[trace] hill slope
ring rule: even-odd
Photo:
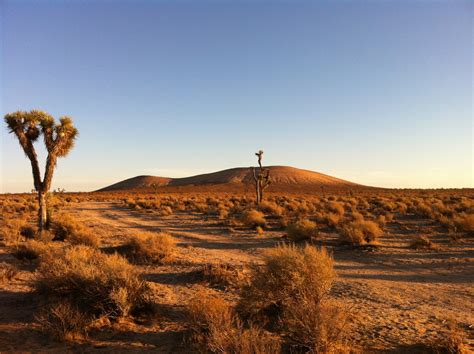
[[[205,174],[182,178],[172,178],[148,176],[139,176],[125,180],[99,190],[100,191],[110,191],[143,190],[157,188],[172,189],[172,187],[185,187],[198,189],[201,187],[222,189],[222,187],[227,188],[247,188],[253,185],[253,178],[251,168],[233,168],[226,170]],[[269,166],[272,183],[271,189],[275,191],[278,190],[294,190],[325,188],[335,189],[359,187],[364,187],[364,186],[316,172],[284,166]]]

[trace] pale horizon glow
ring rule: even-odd
[[[70,156],[59,160],[52,188],[64,188],[68,191],[90,191],[139,175],[182,177],[257,164],[253,153],[261,148],[265,151],[264,164],[284,165],[318,172],[365,185],[394,188],[474,188],[473,144],[473,3],[469,1],[298,1],[272,0],[227,2],[215,0],[185,1],[49,1],[5,0],[0,3],[1,75],[1,115],[18,110],[42,109],[57,117],[70,115],[81,134]],[[29,192],[33,187],[30,164],[13,135],[9,134],[2,119],[0,130],[0,193]],[[45,149],[38,149],[43,162]]]

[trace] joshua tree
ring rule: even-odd
[[[74,145],[75,140],[78,135],[78,131],[74,126],[71,118],[66,116],[61,117],[57,124],[53,117],[44,111],[33,110],[29,112],[21,111],[6,114],[4,118],[10,132],[15,134],[24,152],[29,159],[31,163],[34,184],[34,188],[38,195],[39,212],[38,225],[40,234],[47,225],[47,200],[46,195],[50,189],[54,171],[58,157],[64,157],[70,152]],[[47,153],[45,170],[43,180],[41,177],[37,154],[34,145],[42,133]]]
[[[263,168],[262,163],[263,156],[263,152],[264,151],[260,150],[255,154],[258,158],[259,169],[257,173],[255,168],[252,168],[253,172],[253,177],[255,182],[256,190],[256,201],[259,205],[263,199],[264,190],[268,188],[271,183],[270,176],[270,170]]]

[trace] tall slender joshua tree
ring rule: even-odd
[[[5,115],[4,119],[10,132],[16,135],[24,152],[29,159],[31,164],[35,191],[38,193],[38,202],[39,206],[38,223],[39,232],[41,233],[47,224],[47,204],[46,195],[51,186],[54,171],[58,158],[66,156],[71,150],[78,135],[78,130],[74,127],[72,119],[66,116],[61,117],[58,124],[50,114],[37,110],[33,110],[29,112],[23,111],[14,112]],[[46,164],[43,180],[41,177],[37,154],[34,145],[34,144],[42,134],[47,152]]]
[[[255,167],[252,170],[256,188],[256,201],[259,205],[263,199],[264,190],[268,188],[271,183],[270,176],[270,170],[263,168],[262,163],[263,156],[263,152],[264,151],[260,150],[255,154],[258,159],[259,169],[257,174]]]

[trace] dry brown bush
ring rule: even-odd
[[[455,218],[454,223],[458,226],[460,230],[470,233],[474,233],[474,214],[467,215],[466,213]]]
[[[24,260],[31,261],[39,259],[43,255],[50,249],[48,244],[43,242],[34,240],[32,240],[22,243],[18,243],[13,247],[13,251],[12,253],[14,257],[20,260]]]
[[[247,277],[245,272],[243,268],[229,264],[219,263],[209,263],[204,266],[202,270],[203,275],[204,279],[210,283],[210,285],[225,288],[237,288],[242,285]]]
[[[41,331],[59,341],[71,341],[83,338],[87,336],[87,328],[90,322],[90,319],[76,307],[67,301],[64,300],[57,303],[52,304],[38,313],[35,318],[40,327]]]
[[[307,219],[300,219],[295,222],[289,224],[286,229],[289,240],[296,241],[308,240],[317,235],[317,224]]]
[[[334,213],[340,216],[343,216],[345,212],[344,207],[341,203],[334,201],[332,201],[328,203],[327,208],[330,212]]]
[[[242,221],[246,226],[253,227],[262,226],[260,227],[265,227],[266,223],[265,217],[263,213],[259,211],[254,209],[251,209],[247,211],[242,215]]]
[[[312,297],[297,298],[286,308],[281,319],[284,330],[287,335],[293,343],[292,347],[304,352],[315,353],[348,353],[350,348],[347,344],[348,326],[348,321],[351,313],[337,302],[325,300],[319,301]]]
[[[272,336],[260,328],[251,324],[245,328],[230,305],[224,300],[220,298],[211,296],[204,292],[200,292],[190,303],[188,309],[191,334],[190,339],[197,348],[202,352],[225,353],[235,353],[272,354],[280,352],[280,344],[279,339]]]
[[[163,232],[157,233],[146,233],[144,232],[130,236],[123,246],[119,249],[129,260],[140,263],[163,263],[172,261],[175,257],[176,250],[175,246],[175,242],[171,235]]]
[[[94,234],[92,230],[83,225],[83,223],[71,216],[67,214],[60,214],[56,219],[53,224],[54,240],[68,241],[74,245],[84,245],[97,248],[100,244],[98,237]]]
[[[452,320],[447,321],[447,330],[442,332],[441,333],[441,337],[432,342],[430,346],[433,352],[437,354],[466,354],[471,352],[465,342],[466,337],[466,333],[460,328],[456,321],[451,319]]]
[[[380,236],[382,236],[383,232],[380,228],[375,222],[365,220],[363,221],[354,221],[347,224],[342,227],[340,235],[340,240],[344,243],[348,243],[352,245],[363,245],[369,243],[375,243]]]
[[[284,213],[285,209],[274,202],[268,201],[262,201],[259,206],[259,209],[264,212],[274,217],[281,217]]]
[[[106,255],[95,249],[85,246],[74,246],[70,248],[50,252],[43,256],[38,271],[38,278],[36,282],[38,292],[52,298],[62,299],[66,298],[83,313],[92,316],[104,316],[113,317],[126,316],[133,312],[146,309],[149,304],[149,288],[146,282],[142,281],[134,267],[118,254]],[[117,292],[121,292],[122,298],[117,297]]]
[[[329,289],[335,276],[332,258],[324,248],[320,249],[307,245],[303,248],[283,245],[267,251],[263,254],[263,266],[254,265],[251,281],[243,287],[239,307],[242,313],[251,317],[266,317],[270,310],[277,316],[290,305],[289,301],[306,296],[316,299],[321,299]]]
[[[428,237],[424,235],[420,235],[420,236],[414,238],[411,242],[409,247],[413,249],[428,249],[433,250],[438,248]]]
[[[14,266],[11,264],[5,262],[1,262],[0,265],[0,283],[2,283],[6,281],[10,281],[14,279],[18,273],[18,269]]]

